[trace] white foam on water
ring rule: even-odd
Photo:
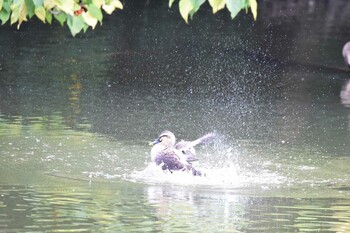
[[[140,171],[136,171],[130,176],[130,180],[136,182],[141,182],[153,184],[160,184],[164,183],[182,185],[193,185],[218,186],[228,188],[241,188],[255,186],[259,186],[263,188],[267,188],[271,185],[279,185],[285,182],[287,180],[282,176],[266,170],[257,172],[247,171],[242,171],[237,165],[231,164],[229,166],[221,168],[214,168],[196,167],[196,169],[202,172],[205,176],[193,176],[191,172],[177,171],[170,172],[168,171],[164,171],[154,163],[149,163],[145,169]]]

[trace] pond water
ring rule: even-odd
[[[187,26],[183,21],[176,8],[169,10],[166,4],[143,5],[127,5],[125,10],[105,19],[104,23],[95,30],[72,38],[67,28],[55,24],[51,26],[30,22],[22,25],[20,31],[8,26],[1,27],[0,69],[0,232],[293,232],[350,232],[350,226],[350,140],[350,112],[345,92],[340,99],[341,91],[350,75],[341,57],[341,47],[350,38],[347,11],[350,5],[347,1],[291,3],[266,1],[260,4],[258,21],[253,22],[251,15],[243,13],[232,22],[227,11],[212,15],[209,8],[203,8]],[[197,148],[199,160],[195,165],[206,173],[206,177],[194,177],[186,173],[165,173],[150,163],[150,143],[165,129],[173,131],[179,139],[195,139],[209,132],[215,132],[217,136],[212,142]]]

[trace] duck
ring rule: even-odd
[[[344,60],[347,66],[350,68],[350,41],[348,42],[344,45],[342,50],[342,54],[344,58]]]
[[[182,140],[176,144],[176,138],[174,134],[170,131],[166,130],[161,133],[156,140],[149,144],[153,146],[151,150],[151,161],[156,163],[157,166],[161,165],[162,170],[168,170],[171,172],[180,170],[183,171],[191,171],[194,176],[201,176],[204,174],[193,167],[192,162],[197,161],[196,154],[194,147],[199,144],[206,143],[215,136],[214,133],[210,133],[203,136],[193,141],[186,141]]]

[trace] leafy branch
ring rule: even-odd
[[[66,22],[73,36],[82,31],[86,31],[90,26],[94,29],[98,22],[102,23],[103,15],[102,10],[108,14],[112,14],[113,11],[117,9],[123,9],[123,6],[120,0],[45,0],[0,0],[0,19],[3,26],[9,19],[11,25],[18,22],[17,27],[19,29],[21,24],[34,16],[34,15],[44,23],[52,24],[52,19],[55,18],[62,26]]]
[[[249,6],[250,7],[255,21],[257,17],[257,0],[208,0],[209,1],[210,6],[212,7],[213,13],[214,14],[218,11],[225,8],[225,5],[231,14],[231,19],[235,18],[238,13],[242,10],[244,10],[248,11]],[[184,20],[188,23],[188,17],[190,16],[192,20],[194,14],[198,11],[202,4],[207,1],[207,0],[180,0],[179,3],[179,9],[180,13]],[[175,0],[169,0],[169,7],[171,7]]]
[[[59,22],[63,26],[66,22],[73,36],[82,31],[86,31],[90,26],[93,30],[98,22],[102,25],[103,15],[103,11],[108,14],[112,14],[117,9],[123,10],[123,6],[120,0],[0,0],[0,18],[2,25],[3,25],[10,20],[10,25],[17,23],[17,29],[19,29],[21,24],[34,16],[34,15],[44,23],[52,23],[53,18]],[[226,7],[231,12],[231,18],[233,18],[243,9],[248,10],[249,6],[255,19],[257,16],[257,4],[256,0],[179,0],[179,11],[184,20],[188,23],[188,16],[192,19],[194,14],[198,11],[200,7],[204,2],[208,1],[214,13]],[[169,0],[169,7],[171,7],[175,0]]]

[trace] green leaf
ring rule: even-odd
[[[34,16],[35,12],[35,6],[32,0],[25,0],[25,4],[27,9],[27,13],[30,19],[31,18]]]
[[[115,8],[123,10],[121,9],[123,9],[123,5],[120,0],[113,0],[109,3],[115,7]]]
[[[44,1],[42,0],[33,0],[34,5],[37,7],[39,7],[43,5]]]
[[[243,0],[242,3],[241,9],[242,8],[243,9],[247,9],[249,6],[249,0]]]
[[[18,21],[20,10],[20,5],[21,4],[17,3],[14,2],[11,6],[11,12],[12,10],[11,19],[11,25],[16,22]]]
[[[9,19],[10,17],[10,12],[7,11],[3,9],[3,10],[0,11],[0,19],[2,23],[3,26]]]
[[[175,0],[169,0],[169,7],[170,9],[172,5]]]
[[[198,11],[200,7],[206,0],[191,0],[193,7],[193,9],[190,13],[191,19],[192,19],[194,14]]]
[[[11,10],[9,2],[5,1],[4,3],[3,1],[2,10],[0,12],[0,19],[2,23],[3,26],[10,18]]]
[[[232,19],[236,17],[236,16],[241,10],[242,9],[246,6],[243,5],[245,4],[245,0],[226,0],[226,5],[231,14],[231,17]]]
[[[190,17],[192,18],[194,14],[195,13],[199,10],[200,6],[207,0],[180,0],[179,4],[179,8],[181,16],[183,17],[187,24],[188,22],[188,15],[192,16]]]
[[[11,6],[12,13],[11,14],[11,25],[18,21],[19,21],[20,17],[21,17],[21,13],[24,7],[25,7],[24,0],[14,0],[12,5]]]
[[[194,11],[198,11],[200,7],[206,0],[191,0],[192,3],[194,7]]]
[[[4,0],[0,0],[0,11],[1,11],[3,6]]]
[[[92,27],[94,29],[97,23],[97,19],[90,14],[89,11],[88,12],[84,12],[83,11],[82,16],[84,20],[87,25]]]
[[[18,20],[17,29],[19,29],[21,24],[23,21],[27,21],[27,13],[28,15],[26,4],[22,4],[22,7],[21,7]]]
[[[82,7],[78,4],[74,4],[73,11],[77,11],[81,9]]]
[[[92,0],[92,3],[99,8],[103,5],[101,4],[104,4],[104,1],[102,0]]]
[[[213,10],[214,15],[217,11],[218,11],[224,8],[225,6],[226,0],[208,0]]]
[[[69,15],[73,15],[74,13],[74,11],[73,11],[75,4],[76,6],[75,1],[71,0],[52,0],[52,2],[56,3],[57,8],[63,11],[64,12]]]
[[[93,4],[90,4],[87,6],[88,12],[91,16],[95,18],[99,21],[102,22],[103,15],[101,9],[102,8],[99,8]]]
[[[60,22],[59,23],[61,24],[62,27],[64,24],[64,23],[67,19],[67,15],[63,13],[59,14],[55,14],[53,15],[56,20]]]
[[[53,1],[55,0],[44,0],[43,4],[45,8],[46,9],[50,10],[57,7],[54,6],[58,5]]]
[[[52,22],[52,14],[47,10],[46,9],[46,13],[45,16],[46,20],[50,25]]]
[[[89,26],[90,25],[85,24],[84,25],[83,29],[84,33],[86,32]]]
[[[255,21],[257,18],[257,1],[255,0],[249,0],[250,7],[253,15]]]
[[[10,3],[6,1],[4,1],[3,5],[3,9],[4,9],[8,12],[10,13],[11,11]]]
[[[112,5],[104,5],[106,4],[102,5],[102,8],[106,13],[110,15],[111,14],[112,14],[115,9],[116,8]]]
[[[188,16],[193,9],[194,8],[192,4],[191,0],[180,0],[179,3],[179,10],[181,15],[184,19],[187,24],[188,22]]]
[[[35,8],[35,14],[41,21],[45,23],[46,15],[46,11],[44,7],[42,6]]]
[[[81,15],[77,16],[68,16],[67,23],[68,26],[70,30],[73,37],[83,29],[85,24],[84,20]]]

